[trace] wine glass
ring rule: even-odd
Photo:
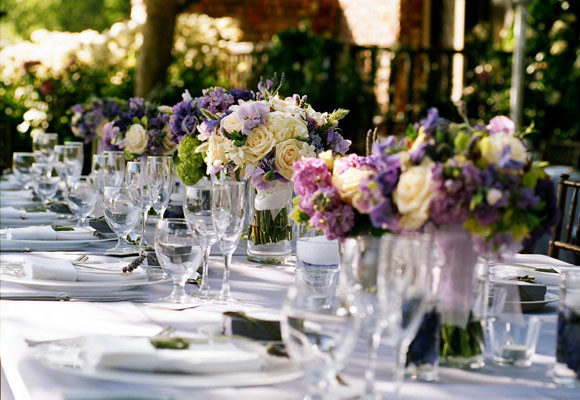
[[[341,264],[345,278],[352,287],[359,291],[361,304],[362,332],[367,342],[367,367],[365,371],[365,389],[364,398],[369,400],[380,398],[375,389],[375,373],[378,349],[380,345],[382,335],[385,328],[385,321],[382,314],[379,299],[377,295],[377,283],[379,256],[381,243],[381,238],[370,236],[360,236],[360,237],[346,239],[342,244]]]
[[[95,178],[90,176],[77,178],[73,176],[69,176],[66,181],[66,186],[65,199],[70,209],[78,219],[78,226],[88,226],[88,216],[94,211],[98,196],[98,187]]]
[[[212,245],[216,242],[216,231],[213,223],[211,198],[212,194],[212,186],[210,180],[204,179],[193,186],[188,186],[186,190],[183,209],[186,218],[200,238],[203,256],[202,282],[198,292],[194,292],[192,296],[206,299],[211,297],[211,291],[209,283],[208,274],[209,257]]]
[[[163,219],[158,220],[155,238],[155,251],[158,259],[163,269],[172,279],[174,284],[173,290],[169,296],[160,300],[162,301],[176,303],[187,303],[190,299],[184,289],[185,283],[192,273],[197,270],[202,258],[202,252],[200,244],[194,232],[185,219],[176,219],[171,218],[163,220]]]
[[[26,187],[31,181],[31,168],[35,161],[34,153],[28,152],[14,152],[13,154],[12,169],[14,174],[18,181]]]
[[[141,204],[142,220],[142,233],[140,242],[140,246],[144,247],[148,246],[145,235],[146,233],[146,226],[148,213],[152,205],[152,196],[151,185],[150,185],[146,175],[146,160],[142,161],[133,161],[127,162],[125,174],[125,181],[127,185],[137,197]]]
[[[405,372],[406,357],[409,345],[416,334],[425,312],[430,294],[432,277],[431,270],[433,263],[433,240],[430,234],[384,234],[381,241],[378,263],[377,289],[381,313],[390,341],[395,344],[395,373],[394,398],[400,398],[400,390]]]
[[[42,133],[34,136],[32,143],[33,151],[36,161],[40,163],[52,163],[54,160],[54,148],[58,142],[58,135],[55,133]]]
[[[281,335],[290,358],[302,364],[308,387],[308,393],[305,399],[315,400],[324,399],[330,382],[345,365],[349,356],[356,346],[360,328],[360,319],[358,303],[356,292],[343,287],[330,296],[327,302],[321,303],[318,296],[310,291],[292,285],[288,291],[281,313]]]
[[[106,169],[106,159],[104,154],[93,154],[92,158],[91,169],[91,175],[95,177],[99,189],[101,193],[103,192],[105,179]]]
[[[147,160],[147,170],[148,180],[152,186],[152,206],[159,218],[163,218],[166,209],[167,209],[170,199],[173,187],[173,159],[169,156],[149,156]]]
[[[53,198],[54,198],[58,189],[59,179],[54,173],[53,165],[49,163],[33,163],[31,169],[31,174],[34,192],[40,198],[42,203],[46,205]]]
[[[77,177],[81,176],[82,172],[83,165],[84,159],[84,147],[83,143],[79,142],[66,142],[64,146],[64,163],[68,171],[69,175]]]
[[[121,151],[104,151],[103,154],[105,162],[104,174],[103,178],[106,185],[117,186],[122,186],[125,173],[125,154]]]
[[[136,252],[136,247],[128,243],[126,238],[129,233],[136,225],[139,219],[141,207],[139,200],[133,194],[130,188],[121,186],[105,186],[103,204],[105,219],[112,230],[117,234],[118,242],[115,247],[106,251],[107,253],[120,254],[131,254]]]
[[[238,245],[241,235],[243,229],[244,215],[246,207],[246,182],[223,181],[213,186],[211,198],[211,205],[212,219],[216,234],[217,240],[225,261],[225,265],[221,292],[218,300],[227,304],[239,304],[240,302],[232,298],[230,293],[229,276],[232,256]]]

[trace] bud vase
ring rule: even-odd
[[[277,182],[269,190],[259,190],[254,187],[250,187],[249,202],[248,243],[247,250],[248,260],[260,263],[273,264],[285,264],[292,251],[292,225],[289,219],[289,215],[292,207],[293,187],[292,183],[283,183]]]
[[[435,247],[441,274],[440,278],[439,303],[441,315],[441,330],[440,363],[447,366],[469,369],[478,369],[483,367],[485,363],[484,349],[485,345],[484,330],[489,290],[488,263],[480,261],[478,254],[474,249],[473,243],[469,233],[461,229],[436,232]]]

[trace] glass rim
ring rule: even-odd
[[[183,225],[187,226],[187,228],[193,232],[193,229],[187,219],[183,218],[166,218],[164,219],[159,219],[157,222],[156,226],[158,227],[164,225],[166,226],[170,224],[170,223],[174,223]]]

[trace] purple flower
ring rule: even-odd
[[[329,129],[327,133],[327,142],[330,148],[334,154],[339,154],[343,155],[347,153],[352,143],[350,140],[344,139],[342,135],[333,129]]]
[[[341,158],[337,172],[338,174],[342,174],[347,170],[351,168],[356,168],[365,169],[361,167],[368,167],[367,169],[375,170],[377,161],[375,157],[371,156],[360,156],[355,154],[351,154]]]
[[[199,123],[199,119],[202,115],[197,106],[197,99],[193,100],[185,100],[177,104],[173,108],[173,114],[170,120],[170,126],[173,136],[172,138],[175,143],[179,144],[186,136],[196,134]]]
[[[511,149],[509,145],[505,145],[502,151],[502,154],[498,163],[498,164],[501,168],[510,169],[522,169],[524,165],[522,162],[520,162],[516,161],[511,158]]]
[[[423,127],[424,131],[428,134],[434,133],[439,126],[444,125],[447,121],[444,119],[439,117],[439,111],[433,107],[428,110],[427,117],[419,122],[419,125]]]
[[[267,190],[271,188],[275,181],[287,182],[287,179],[280,174],[278,172],[275,165],[274,156],[275,150],[272,150],[259,164],[255,169],[251,166],[246,167],[246,179],[250,179],[253,186],[260,190]]]
[[[320,187],[331,186],[331,174],[324,160],[317,158],[311,158],[307,157],[299,160],[294,163],[292,168],[293,170],[292,182],[294,182],[296,191],[299,196],[305,196],[316,191]]]
[[[505,116],[496,116],[490,120],[489,125],[486,127],[489,133],[492,134],[500,133],[513,134],[515,131],[515,125],[513,121],[509,118]]]
[[[238,104],[239,100],[246,101],[255,100],[255,93],[249,90],[239,89],[231,89],[230,91],[229,89],[229,94],[233,96],[234,100],[234,104]]]
[[[400,231],[398,224],[399,219],[396,208],[390,199],[385,199],[380,203],[371,211],[369,215],[371,222],[374,227],[391,230],[398,232]]]
[[[338,239],[342,240],[346,238],[354,225],[354,213],[353,208],[343,203],[331,211],[325,213],[316,211],[310,219],[310,224],[316,228],[323,231],[326,237],[330,240]]]
[[[120,131],[118,127],[114,126],[114,122],[110,122],[104,125],[104,129],[103,146],[105,150],[117,151],[120,150],[120,147],[112,143],[115,138],[119,135]]]
[[[218,87],[207,89],[202,90],[203,96],[198,98],[198,107],[202,108],[207,110],[213,114],[219,114],[225,112],[230,106],[234,104],[234,97],[226,92],[224,88]]]
[[[260,125],[265,125],[265,116],[269,113],[270,109],[269,105],[258,102],[254,103],[243,103],[237,111],[238,119],[242,121],[242,132],[247,135],[250,135],[252,129]]]

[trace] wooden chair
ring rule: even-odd
[[[577,227],[579,231],[574,239],[572,236],[574,225],[578,226],[578,219],[576,212],[579,201],[580,181],[569,180],[569,174],[561,174],[558,189],[558,200],[560,212],[560,218],[558,223],[555,228],[553,238],[549,241],[548,256],[558,258],[560,249],[572,252],[576,254],[580,255],[580,227]],[[571,201],[567,218],[565,217],[568,188],[573,189]],[[562,235],[562,230],[564,226],[565,220],[567,220],[563,239]]]

